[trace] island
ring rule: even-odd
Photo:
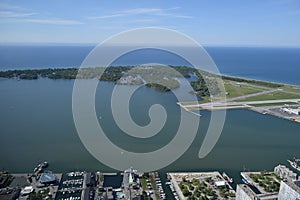
[[[165,67],[161,66],[115,66],[111,67],[106,67],[108,68],[100,67],[76,68],[56,68],[40,69],[18,70],[14,70],[0,71],[0,77],[5,78],[14,78],[19,80],[22,79],[32,80],[41,78],[58,79],[97,79],[100,81],[107,81],[114,82],[117,84],[134,85],[138,85],[145,84],[145,86],[150,87],[162,92],[166,92],[179,87],[180,85],[177,79],[182,76],[186,78],[190,77],[190,73],[197,70],[193,68],[182,66],[170,66],[170,68]]]

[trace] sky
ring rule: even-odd
[[[300,46],[300,0],[198,0],[185,1],[181,0],[141,0],[137,1],[129,0],[109,0],[105,1],[99,0],[79,1],[81,0],[0,0],[0,43],[91,43],[96,44],[115,34],[130,29],[148,27],[160,27],[173,29],[188,35],[201,44],[206,45],[237,46]]]

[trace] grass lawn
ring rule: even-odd
[[[266,173],[262,172],[259,174],[251,174],[249,175],[251,179],[261,187],[267,192],[278,192],[280,187],[280,183],[281,179],[273,173]]]
[[[298,86],[294,86],[286,85],[282,87],[281,88],[287,91],[299,93],[300,95],[300,86],[296,87]]]
[[[231,98],[245,95],[252,94],[264,91],[264,89],[256,87],[251,85],[245,84],[240,84],[232,82],[225,82],[225,89],[227,93],[227,98]]]

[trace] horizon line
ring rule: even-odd
[[[79,46],[96,46],[101,43],[83,42],[78,42],[80,43],[73,42],[75,43],[67,42],[0,42],[0,46],[24,46],[28,45],[35,46]],[[209,44],[201,44],[201,46],[206,47],[262,47],[271,48],[269,47],[280,48],[300,48],[300,45],[280,45],[260,44],[211,44],[207,43]],[[123,45],[112,45],[115,46],[125,46]],[[188,46],[184,46],[182,47],[186,47]]]

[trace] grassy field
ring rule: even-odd
[[[245,79],[237,77],[223,77],[225,92],[226,90],[226,97],[229,101],[232,98],[259,93],[264,91],[268,91],[277,88],[283,91],[278,91],[265,94],[261,94],[236,101],[242,102],[249,101],[277,100],[286,99],[300,99],[300,86],[292,85],[277,83],[268,82],[256,80]],[[215,97],[211,100],[209,96],[201,97],[203,100],[198,102],[199,104],[206,103],[212,101],[223,100],[223,99]],[[180,102],[182,106],[193,105],[197,104],[197,102]],[[280,104],[268,104],[252,105],[255,106],[267,106],[284,105],[285,103],[278,103]],[[292,103],[287,103],[285,104],[294,104]]]
[[[280,183],[281,179],[273,173],[263,172],[259,173],[261,174],[251,174],[249,175],[252,180],[267,192],[278,192],[280,187]]]
[[[285,85],[282,87],[280,88],[286,91],[298,93],[300,94],[300,86]]]
[[[300,99],[300,95],[287,93],[283,91],[277,91],[279,92],[274,92],[266,94],[255,96],[239,100],[239,102],[252,101],[256,101],[269,100],[273,100],[290,99]]]
[[[239,83],[231,81],[226,81],[224,84],[225,89],[227,93],[226,97],[229,98],[231,98],[245,95],[252,94],[264,91],[265,90],[259,87],[256,87],[256,86],[243,83]]]

